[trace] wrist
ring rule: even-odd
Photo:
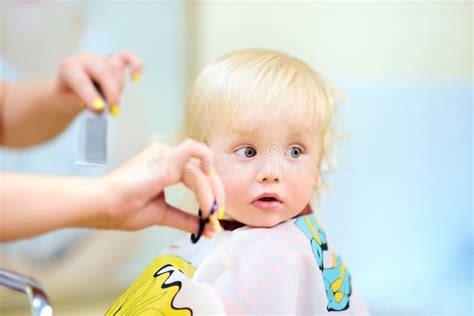
[[[84,196],[84,202],[88,205],[88,209],[85,213],[84,216],[77,226],[89,228],[100,228],[104,229],[110,228],[110,214],[111,214],[115,204],[110,185],[104,176],[97,178],[89,178],[85,179],[86,183],[81,186],[85,189]]]

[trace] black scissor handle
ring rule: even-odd
[[[205,226],[205,225],[209,220],[208,218],[204,218],[203,219],[201,210],[199,209],[198,215],[199,217],[199,225],[198,232],[195,234],[191,234],[191,239],[192,243],[197,243],[201,237],[203,233]]]

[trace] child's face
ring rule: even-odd
[[[262,126],[249,133],[245,133],[229,130],[214,133],[208,140],[208,144],[215,154],[217,162],[217,170],[223,181],[226,193],[225,213],[234,219],[247,225],[259,227],[270,227],[295,216],[301,212],[309,202],[316,182],[319,153],[318,135],[314,128],[306,128],[299,124],[293,124],[284,119],[278,120],[272,120],[267,122]]]

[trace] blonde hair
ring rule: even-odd
[[[324,177],[322,173],[322,163],[328,170],[335,162],[333,156],[334,120],[336,109],[335,103],[336,99],[345,99],[323,79],[320,75],[301,60],[278,51],[259,49],[247,49],[227,54],[205,67],[194,82],[191,87],[187,97],[180,137],[184,139],[189,138],[202,142],[206,142],[210,134],[231,127],[240,131],[251,131],[270,118],[279,117],[284,117],[289,120],[299,122],[306,122],[317,128],[319,133],[320,155],[317,167],[319,181],[314,192],[319,195],[319,189],[325,185]]]

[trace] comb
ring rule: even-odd
[[[99,166],[107,164],[107,124],[106,109],[100,112],[96,112],[90,109],[86,109],[79,115],[79,128],[78,130],[79,134],[78,147],[76,161],[76,165],[93,166]],[[103,92],[99,85],[95,82],[93,82],[96,89],[104,101],[106,100]]]

